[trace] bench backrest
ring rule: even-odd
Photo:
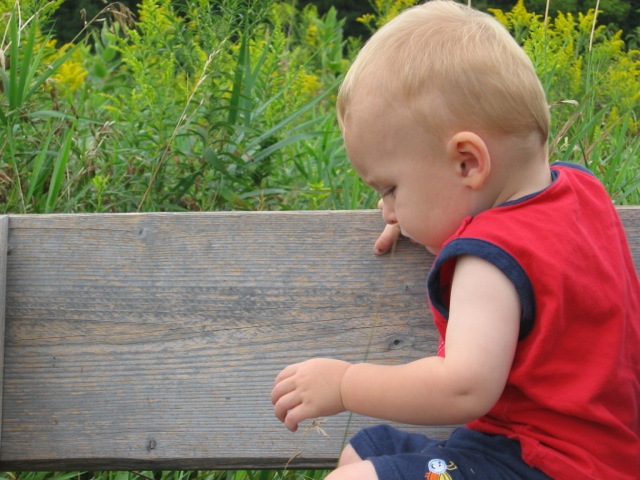
[[[376,258],[371,247],[383,224],[377,211],[324,212],[49,215],[13,215],[0,217],[0,300],[4,300],[4,367],[0,454],[0,470],[79,470],[271,468],[325,468],[333,465],[346,439],[361,427],[378,421],[348,414],[312,422],[293,435],[275,419],[269,395],[276,373],[287,364],[316,356],[389,363],[405,362],[435,352],[437,340],[425,299],[425,278],[433,258],[422,248],[402,240],[392,254]],[[638,270],[640,263],[640,207],[620,208]],[[432,436],[445,437],[448,427],[426,429]]]

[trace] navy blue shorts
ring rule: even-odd
[[[459,428],[453,431],[449,439],[444,441],[430,439],[423,435],[405,432],[386,425],[380,425],[361,430],[351,439],[350,444],[362,459],[372,461],[379,480],[484,480],[519,480],[547,480],[551,479],[539,470],[529,466],[522,460],[519,442],[500,436],[488,435],[465,428]]]

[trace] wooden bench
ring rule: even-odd
[[[378,211],[324,212],[52,215],[12,215],[0,217],[0,305],[4,305],[4,367],[0,455],[0,470],[79,470],[304,468],[331,468],[347,438],[364,425],[380,422],[347,414],[308,423],[294,435],[275,419],[269,393],[278,370],[291,363],[319,355],[355,361],[402,363],[434,352],[437,340],[425,300],[425,278],[433,258],[422,248],[402,239],[392,254],[376,258],[371,247],[383,224]],[[620,207],[636,263],[640,267],[640,207]],[[422,428],[436,437],[446,437],[449,428]]]

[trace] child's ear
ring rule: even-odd
[[[455,134],[451,137],[447,145],[447,153],[457,174],[464,184],[473,189],[479,189],[484,185],[489,175],[491,168],[491,160],[488,148],[483,139],[478,135],[472,132],[467,131],[463,131]]]

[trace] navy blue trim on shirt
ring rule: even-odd
[[[586,167],[582,165],[568,162],[556,162],[550,165],[552,171],[550,171],[552,183],[555,182],[558,176],[561,172],[558,170],[554,170],[553,167],[564,167],[569,168],[583,172],[595,177],[595,175]],[[547,187],[540,191],[532,193],[516,199],[508,201],[504,203],[499,205],[499,207],[512,205],[522,203],[528,200],[537,196],[549,187]]]
[[[487,261],[498,268],[513,284],[519,297],[521,306],[521,314],[519,340],[523,340],[530,332],[535,322],[535,296],[531,282],[527,274],[513,256],[498,246],[484,240],[471,238],[457,238],[446,245],[439,254],[428,277],[427,285],[429,297],[433,306],[448,320],[449,316],[448,298],[444,298],[444,295],[450,295],[448,291],[444,294],[441,282],[441,272],[445,264],[463,255],[473,255]]]
[[[590,174],[590,175],[595,177],[595,174],[587,168],[587,167],[580,164],[568,162],[560,161],[551,164],[551,167],[557,166],[571,168]]]

